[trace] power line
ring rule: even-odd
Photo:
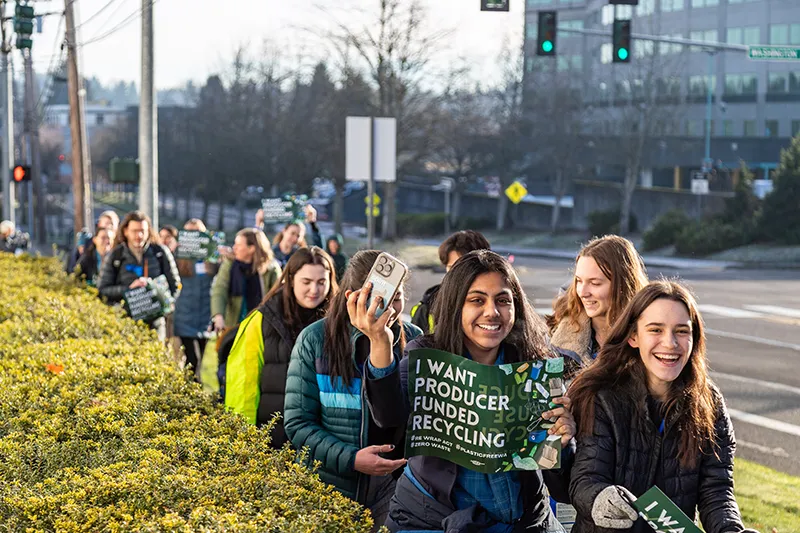
[[[53,47],[53,54],[51,54],[50,61],[47,71],[47,76],[45,84],[40,93],[35,107],[36,115],[40,120],[44,113],[44,103],[45,94],[51,90],[54,83],[54,79],[57,67],[59,71],[63,60],[64,50],[63,44],[64,40],[61,31],[65,18],[64,12],[61,14],[57,28],[55,41]]]
[[[103,40],[117,32],[136,20],[140,17],[143,11],[144,7],[143,7],[136,10],[114,27],[105,33],[94,37],[87,41],[83,42],[80,46],[84,46],[98,42]],[[151,0],[150,4],[151,8],[158,0]]]
[[[106,4],[102,6],[99,10],[75,27],[78,29],[82,27],[88,23],[99,15],[109,7],[114,4],[118,0],[109,0]]]

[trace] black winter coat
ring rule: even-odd
[[[572,533],[622,533],[622,530],[612,530],[596,526],[591,517],[592,506],[597,495],[609,485],[622,485],[639,497],[655,484],[690,518],[694,518],[697,508],[706,533],[736,533],[744,529],[733,491],[733,462],[735,443],[733,428],[721,395],[715,387],[714,392],[717,405],[715,429],[716,437],[713,447],[716,456],[709,448],[698,454],[697,467],[683,468],[678,461],[681,427],[681,409],[676,409],[667,417],[663,434],[658,431],[659,422],[651,420],[645,397],[636,405],[629,401],[626,395],[609,389],[599,392],[596,397],[593,436],[579,438],[570,487],[571,498],[578,514]],[[652,529],[640,518],[628,533],[652,533]]]
[[[262,426],[268,423],[276,412],[283,413],[287,375],[290,358],[297,337],[289,330],[284,321],[283,296],[279,293],[257,309],[263,314],[262,325],[262,332],[264,343],[264,350],[263,354],[264,362],[260,377],[260,389],[261,393],[257,413],[257,425]],[[285,432],[282,418],[275,424],[272,434],[271,447],[280,448],[289,440]]]

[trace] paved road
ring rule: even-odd
[[[800,271],[695,270],[682,272],[650,268],[650,278],[679,276],[693,288],[698,298],[708,330],[708,347],[712,376],[723,392],[733,419],[738,443],[738,455],[793,475],[800,475],[800,298]],[[571,263],[567,261],[516,257],[515,265],[528,296],[539,312],[549,312],[552,299],[560,286],[569,280]],[[409,310],[427,287],[439,281],[442,274],[424,270],[413,272],[410,284]]]

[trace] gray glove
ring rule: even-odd
[[[591,513],[593,521],[597,526],[610,529],[629,529],[633,527],[635,522],[638,518],[638,513],[623,497],[624,493],[632,502],[637,498],[625,488],[621,486],[611,485],[602,490],[595,499],[593,504]]]

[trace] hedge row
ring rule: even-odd
[[[149,330],[124,317],[120,311],[103,305],[91,291],[64,276],[56,260],[0,255],[0,531],[94,532],[107,531],[189,532],[368,532],[373,522],[366,510],[332,490],[301,464],[292,450],[271,451],[266,445],[269,432],[249,426],[238,417],[227,413],[175,368],[171,358]]]

